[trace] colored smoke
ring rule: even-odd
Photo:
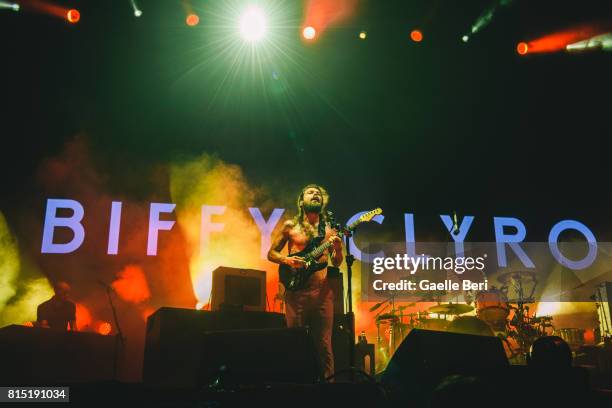
[[[206,305],[209,301],[212,284],[212,271],[220,266],[256,269],[268,269],[268,297],[278,289],[272,281],[277,281],[277,275],[269,272],[274,268],[269,262],[260,258],[261,235],[247,208],[253,206],[257,194],[255,189],[248,184],[239,166],[225,163],[214,156],[203,155],[199,158],[180,164],[174,164],[170,171],[170,187],[172,202],[177,204],[177,217],[178,223],[184,233],[188,246],[187,250],[190,257],[190,269],[193,286],[199,305]],[[222,230],[217,232],[205,231],[210,237],[202,236],[201,225],[202,221],[201,210],[202,205],[215,206],[225,206],[223,214],[212,215],[211,222],[223,224]],[[270,217],[265,209],[261,209],[265,218]]]
[[[112,286],[115,291],[121,298],[127,302],[138,303],[148,300],[151,296],[145,275],[141,267],[134,265],[128,265],[118,273],[118,279],[113,282]]]

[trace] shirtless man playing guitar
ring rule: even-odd
[[[291,289],[285,287],[286,318],[288,328],[310,326],[320,358],[325,379],[334,374],[334,361],[331,341],[334,311],[333,306],[333,293],[327,278],[327,265],[330,259],[333,266],[338,266],[343,262],[342,247],[342,240],[328,224],[326,208],[329,198],[327,192],[320,186],[311,184],[303,188],[297,200],[298,215],[294,219],[284,222],[282,229],[273,241],[267,259],[292,271],[308,267],[312,272],[308,273],[300,284]],[[292,255],[310,248],[317,248],[314,268],[310,266],[310,258]],[[280,254],[286,244],[288,248],[288,255]]]

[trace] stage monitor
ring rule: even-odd
[[[228,309],[250,311],[266,311],[266,272],[258,270],[226,267],[221,266],[214,270],[212,276],[211,310],[221,310]]]

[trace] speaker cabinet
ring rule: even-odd
[[[303,328],[285,329],[239,330],[203,333],[201,347],[202,351],[199,369],[198,384],[205,387],[218,387],[231,390],[235,385],[248,385],[274,383],[312,384],[320,378],[320,366],[317,353],[312,339],[307,330]]]
[[[261,312],[223,311],[205,311],[189,309],[169,308],[160,308],[148,318],[143,369],[143,381],[148,384],[166,386],[191,387],[196,385],[196,379],[202,354],[203,337],[205,332],[214,331],[285,328],[286,324],[284,315],[279,313]]]
[[[479,375],[507,369],[509,365],[500,339],[496,337],[482,336],[418,329],[413,329],[406,337],[395,352],[381,378],[381,383],[401,394],[421,398],[421,404],[427,397],[427,393],[434,389],[444,377],[455,374],[464,375]]]

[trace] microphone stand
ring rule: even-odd
[[[113,364],[113,379],[117,380],[118,363],[119,355],[119,349],[123,352],[125,343],[124,344],[125,339],[122,332],[114,305],[112,300],[111,291],[112,290],[111,286],[103,282],[99,281],[99,283],[105,287],[109,303],[113,314],[113,318],[115,325],[117,329],[117,335],[115,338],[115,342]]]
[[[347,287],[348,309],[347,313],[350,339],[349,350],[349,360],[350,382],[354,382],[355,378],[355,334],[355,322],[352,301],[352,266],[355,259],[350,250],[349,240],[352,235],[350,231],[344,230],[346,254],[345,258],[347,266]]]

